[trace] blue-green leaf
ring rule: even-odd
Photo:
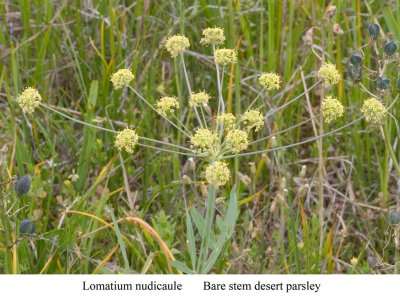
[[[193,227],[190,214],[186,206],[186,219],[187,237],[188,241],[187,243],[190,257],[192,266],[192,268],[195,268],[196,264],[196,252],[195,239]]]
[[[183,263],[179,261],[176,261],[176,260],[172,262],[172,267],[173,267],[183,272],[184,273],[189,274],[193,274],[194,272],[188,267]]]

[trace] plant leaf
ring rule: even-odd
[[[219,257],[222,251],[225,244],[229,239],[231,237],[226,233],[228,232],[223,232],[225,233],[221,233],[215,248],[209,257],[203,269],[203,273],[208,273],[212,268]]]
[[[194,272],[188,267],[183,263],[179,261],[177,261],[176,260],[172,262],[172,267],[173,267],[187,274],[193,274]]]
[[[187,237],[188,241],[187,243],[190,257],[192,266],[192,268],[195,268],[196,264],[196,252],[195,239],[193,227],[190,214],[185,203],[186,211],[186,219]]]
[[[193,221],[202,239],[203,239],[204,235],[204,225],[205,221],[204,219],[198,211],[194,208],[193,208],[190,210]],[[215,246],[216,239],[213,233],[210,233],[210,247],[213,249]]]
[[[238,211],[238,201],[236,189],[236,185],[234,185],[230,193],[230,198],[228,206],[227,213],[225,219],[225,224],[228,230],[229,234],[229,236],[233,234],[237,219]]]

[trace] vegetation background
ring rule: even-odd
[[[132,66],[136,86],[152,103],[165,92],[185,99],[188,95],[180,68],[162,47],[167,36],[180,33],[189,37],[192,46],[185,56],[191,82],[203,90],[217,89],[210,49],[199,44],[202,28],[217,26],[224,28],[227,38],[226,47],[239,50],[239,63],[228,70],[224,91],[228,110],[237,111],[249,104],[256,94],[258,74],[263,71],[276,72],[283,77],[283,89],[272,99],[271,106],[279,106],[304,91],[301,75],[314,75],[320,64],[314,53],[326,48],[326,58],[335,64],[345,77],[334,93],[349,111],[333,126],[324,126],[325,131],[347,124],[367,96],[346,78],[346,66],[353,51],[368,42],[368,23],[377,22],[385,32],[391,31],[393,39],[400,40],[400,16],[399,1],[316,1],[219,0],[169,1],[99,1],[2,0],[0,6],[0,146],[7,145],[7,167],[0,181],[28,174],[32,177],[32,189],[28,195],[17,199],[13,212],[14,221],[30,218],[35,221],[37,236],[20,239],[12,248],[13,262],[9,267],[4,265],[4,252],[0,253],[0,271],[6,273],[166,273],[170,271],[154,233],[147,231],[145,221],[154,228],[177,259],[187,261],[184,195],[190,207],[204,208],[205,197],[194,192],[182,177],[187,173],[187,158],[142,148],[125,160],[131,194],[126,196],[120,163],[110,135],[75,124],[43,109],[36,112],[34,117],[27,119],[15,102],[16,96],[27,86],[36,87],[42,94],[44,101],[88,122],[104,121],[107,114],[116,123],[125,122],[146,133],[147,137],[181,142],[185,140],[131,94],[111,91],[110,75],[119,68]],[[379,132],[367,129],[364,121],[326,138],[320,147],[314,142],[264,155],[247,157],[231,163],[235,173],[233,182],[239,185],[239,217],[234,235],[213,269],[214,273],[394,273],[397,254],[392,235],[395,231],[387,221],[388,210],[395,208],[399,193],[398,179]],[[268,124],[269,131],[278,131],[297,124],[319,112],[321,89],[316,89],[278,113]],[[309,122],[276,138],[279,145],[294,143],[316,135],[315,127]],[[394,121],[388,127],[396,155],[400,152]],[[103,225],[127,216],[137,218],[135,223],[124,223],[103,229]],[[229,196],[229,190],[222,190],[219,200],[221,208]],[[323,17],[333,4],[336,10],[328,23]],[[366,50],[364,65],[374,67],[374,61]],[[321,191],[324,210],[323,225],[319,216]],[[397,68],[393,68],[393,93],[396,93]],[[374,90],[375,82],[364,78],[364,84]],[[305,176],[300,174],[303,165],[307,165]],[[284,189],[288,191],[283,199],[279,199]],[[0,238],[0,251],[5,248]],[[304,184],[310,185],[304,193]]]

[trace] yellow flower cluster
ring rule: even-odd
[[[135,76],[132,74],[131,70],[127,69],[120,69],[112,75],[111,80],[112,83],[115,89],[120,89],[125,86],[129,85],[129,83],[133,80]]]
[[[330,63],[324,63],[318,71],[318,77],[324,80],[324,83],[327,85],[331,85],[339,83],[341,79],[341,75],[340,74],[334,65]]]
[[[230,171],[226,163],[218,161],[215,162],[211,164],[210,164],[206,167],[205,174],[206,181],[216,186],[222,186],[226,184],[229,181],[230,177]]]
[[[341,102],[335,98],[329,95],[327,95],[323,100],[321,104],[321,112],[326,123],[329,123],[343,116],[344,112],[344,108]]]
[[[237,62],[237,52],[236,50],[221,48],[223,49],[216,49],[214,52],[214,60],[216,64],[219,64],[224,66],[230,64],[236,64]]]
[[[165,45],[166,50],[170,53],[173,58],[177,57],[179,53],[180,54],[183,53],[190,45],[189,39],[187,37],[180,35],[175,35],[169,37],[166,42]]]
[[[242,118],[242,122],[246,125],[249,130],[253,128],[255,128],[255,131],[257,131],[264,126],[264,116],[258,110],[250,109],[243,114]]]
[[[247,149],[248,145],[248,136],[246,132],[238,129],[228,131],[226,137],[226,147],[235,154]]]
[[[29,114],[33,113],[34,111],[39,105],[42,99],[40,94],[35,88],[29,87],[28,87],[18,96],[16,100],[19,105],[22,109],[24,113]]]
[[[215,148],[216,145],[218,141],[218,137],[216,133],[206,128],[199,128],[191,138],[190,141],[192,145],[200,150],[200,151],[205,152],[212,152],[213,148]]]
[[[219,123],[223,123],[225,129],[230,129],[234,126],[236,119],[236,117],[231,113],[223,113],[218,116],[217,117],[217,122]]]
[[[177,99],[175,97],[165,96],[163,97],[157,101],[155,105],[157,110],[161,115],[166,116],[167,116],[167,113],[174,112],[172,111],[176,108],[179,108],[179,104]]]
[[[259,78],[259,83],[268,90],[276,90],[280,88],[280,85],[281,81],[280,76],[274,73],[262,73],[260,77]]]
[[[352,257],[350,261],[350,264],[353,266],[357,266],[358,262],[358,259],[356,257]]]
[[[118,132],[115,142],[115,147],[120,151],[124,150],[131,154],[134,152],[134,148],[137,143],[139,139],[138,135],[134,129],[126,128],[123,130]]]
[[[361,111],[363,114],[367,122],[372,126],[379,126],[383,124],[386,116],[387,111],[383,104],[377,99],[372,97],[364,101]]]
[[[198,107],[200,105],[207,104],[210,99],[210,95],[204,91],[200,92],[191,94],[190,99],[190,105],[194,107]]]
[[[207,28],[202,31],[203,36],[204,36],[200,41],[201,44],[206,45],[210,44],[213,45],[217,45],[222,44],[224,43],[226,39],[224,35],[224,31],[222,28],[218,28],[217,27],[213,28]]]

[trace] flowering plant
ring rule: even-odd
[[[238,197],[237,186],[233,184],[235,179],[230,168],[230,160],[253,155],[262,154],[309,143],[339,131],[355,123],[364,117],[371,126],[382,126],[386,117],[386,109],[375,96],[365,101],[361,109],[362,117],[333,130],[302,141],[281,146],[277,145],[276,137],[295,127],[290,127],[282,131],[266,134],[265,122],[276,113],[300,99],[315,87],[320,86],[326,93],[321,102],[320,113],[325,123],[330,124],[345,115],[345,108],[341,102],[329,92],[341,81],[342,77],[335,65],[329,62],[322,62],[319,70],[311,74],[318,79],[315,84],[305,89],[303,93],[265,114],[265,101],[270,100],[272,92],[279,91],[284,83],[277,73],[260,73],[257,78],[259,92],[240,115],[227,112],[223,89],[228,67],[236,67],[240,61],[238,49],[220,48],[226,40],[222,28],[208,28],[203,30],[203,37],[199,43],[211,47],[217,82],[217,91],[203,90],[201,86],[194,86],[186,69],[184,53],[190,48],[190,39],[182,35],[169,36],[164,45],[165,50],[177,61],[181,64],[187,88],[187,96],[164,95],[153,104],[132,85],[136,75],[128,68],[120,69],[110,77],[115,92],[124,89],[132,93],[149,108],[179,132],[185,140],[186,145],[166,140],[155,139],[146,137],[146,131],[129,126],[117,131],[109,120],[110,128],[86,122],[66,114],[58,108],[44,103],[38,90],[29,87],[17,97],[17,102],[27,116],[32,114],[36,108],[41,107],[58,114],[72,121],[107,132],[115,134],[114,146],[119,152],[122,168],[124,153],[134,154],[136,145],[164,152],[186,156],[191,164],[193,177],[197,173],[196,166],[200,167],[201,184],[208,187],[203,192],[207,195],[204,216],[196,208],[189,208],[185,201],[186,209],[187,246],[190,262],[173,261],[172,266],[185,273],[206,273],[210,271],[234,232],[238,211]],[[227,208],[216,217],[217,195],[224,189],[231,189]],[[351,77],[360,80],[359,56],[353,56],[351,60]],[[269,142],[269,147],[260,150],[252,149],[255,145],[264,142]],[[189,184],[196,186],[191,177],[186,175],[181,177]],[[191,109],[186,115],[181,114],[182,108],[187,106]],[[394,59],[391,54],[392,44],[386,50],[389,59]],[[380,79],[380,88],[384,89],[386,84],[385,79]],[[306,174],[304,166],[301,174]]]

